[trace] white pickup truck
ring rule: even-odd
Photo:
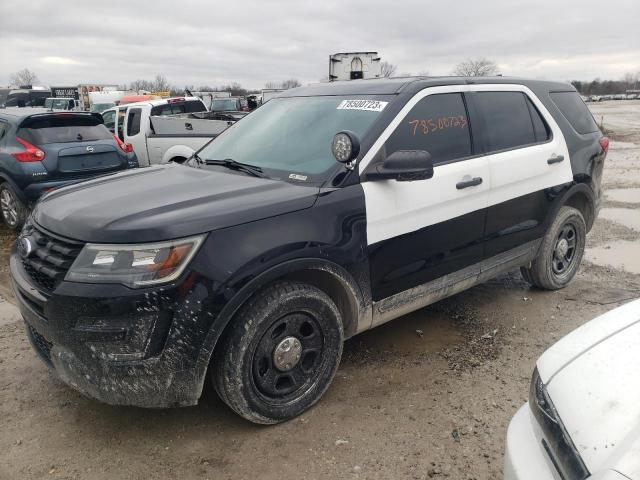
[[[197,97],[180,97],[133,103],[105,110],[102,114],[105,126],[120,138],[124,142],[132,145],[140,166],[172,162],[183,162],[213,138],[234,123],[235,119],[231,116],[219,115],[208,112],[203,102]]]

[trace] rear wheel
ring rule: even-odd
[[[215,352],[211,372],[213,381],[220,398],[241,416],[255,423],[266,424],[277,423],[297,416],[317,402],[330,384],[338,367],[342,352],[343,334],[342,321],[336,305],[324,292],[308,284],[287,281],[275,284],[261,291],[241,309]]]
[[[19,230],[23,225],[26,219],[27,213],[27,207],[19,198],[12,187],[6,182],[0,185],[0,209],[4,222],[10,229]]]
[[[571,281],[577,272],[583,255],[586,241],[586,226],[584,218],[580,211],[574,208],[565,206],[561,208],[543,240],[537,255],[529,268],[522,267],[521,272],[526,281],[538,287],[551,290],[563,288]]]

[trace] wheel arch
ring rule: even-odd
[[[16,194],[23,203],[28,204],[28,200],[22,189],[17,185],[13,179],[8,175],[4,172],[0,171],[0,184],[5,182],[9,184],[12,188]]]
[[[590,231],[597,215],[597,209],[595,196],[591,188],[587,184],[581,183],[571,188],[565,195],[560,205],[563,206],[569,206],[575,208],[582,213],[587,228],[587,232]]]
[[[182,158],[187,159],[192,156],[195,150],[188,146],[184,145],[175,145],[166,150],[162,158],[162,163],[167,163],[171,161],[175,158]]]
[[[307,283],[318,288],[327,294],[336,304],[342,317],[345,338],[349,338],[362,329],[363,324],[371,321],[371,302],[363,292],[358,283],[348,271],[339,265],[328,260],[316,259],[298,259],[285,262],[271,268],[257,276],[241,288],[222,309],[208,332],[200,352],[197,364],[197,373],[201,381],[200,388],[202,390],[211,359],[218,342],[241,307],[258,291],[268,285],[280,280],[292,280]]]

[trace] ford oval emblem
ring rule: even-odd
[[[87,146],[86,149],[86,151],[90,153],[94,152],[94,147],[92,146]]]
[[[33,247],[32,243],[30,239],[26,237],[23,237],[19,239],[17,247],[19,253],[21,257],[26,258],[31,255],[33,251]]]

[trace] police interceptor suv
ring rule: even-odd
[[[576,274],[600,202],[602,169],[609,145],[572,85],[518,78],[448,78],[379,79],[314,85],[286,91],[229,128],[182,165],[170,164],[114,174],[55,191],[40,200],[11,253],[11,270],[15,292],[35,351],[64,381],[85,394],[111,404],[163,407],[196,404],[206,379],[212,380],[219,395],[234,411],[253,422],[269,424],[289,419],[313,405],[329,386],[339,364],[344,339],[442,299],[517,267],[529,283],[545,289],[562,289]]]

